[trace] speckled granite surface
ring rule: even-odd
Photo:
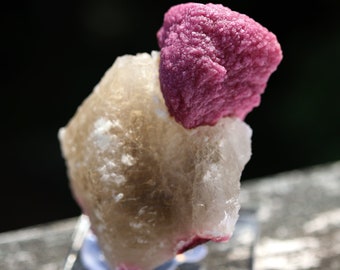
[[[243,185],[241,200],[244,209],[256,209],[260,226],[260,233],[255,250],[254,270],[271,270],[278,269],[282,270],[299,269],[325,269],[336,270],[340,269],[340,162],[334,163],[301,170],[292,171],[248,182]],[[61,269],[70,247],[72,234],[78,218],[76,218],[17,231],[0,234],[0,269],[19,270],[48,270]],[[242,249],[235,249],[227,255],[230,261],[242,261],[244,254]],[[237,269],[232,262],[230,266],[213,269]]]
[[[8,232],[0,234],[0,269],[9,270],[51,270],[60,269],[65,259],[69,249],[71,241],[71,237],[77,220],[76,218],[50,224],[24,229],[18,231]]]
[[[256,249],[255,269],[279,269],[283,270],[298,269],[340,269],[340,162],[308,169],[289,172],[258,180],[243,186],[242,201],[245,207],[250,205],[258,209],[258,216],[261,226],[261,234]]]

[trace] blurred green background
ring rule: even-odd
[[[173,5],[184,1],[115,0],[55,1],[30,0],[22,3],[9,1],[1,10],[1,76],[3,120],[2,125],[2,148],[0,204],[2,214],[0,232],[77,215],[80,211],[70,195],[64,162],[61,156],[57,135],[58,129],[66,124],[84,98],[88,95],[117,56],[158,49],[155,33],[161,27],[164,12]],[[253,111],[246,119],[253,129],[253,156],[244,173],[242,181],[276,173],[334,161],[340,159],[340,123],[339,119],[340,61],[340,0],[306,1],[274,1],[230,0],[218,2],[255,19],[277,35],[284,53],[284,60],[270,80],[261,106]]]

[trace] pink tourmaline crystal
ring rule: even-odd
[[[214,125],[220,118],[225,116],[238,117],[242,119],[256,106],[260,104],[260,96],[265,89],[268,78],[277,67],[282,58],[280,46],[274,34],[247,16],[231,10],[221,5],[188,3],[172,7],[165,15],[163,27],[159,31],[157,35],[161,52],[160,73],[161,87],[167,106],[171,115],[186,128],[192,128],[202,125]]]

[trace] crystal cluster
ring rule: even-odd
[[[240,182],[241,173],[251,154],[251,129],[243,122],[244,118],[259,102],[269,77],[282,59],[281,47],[273,34],[250,18],[219,5],[187,3],[173,7],[166,13],[163,25],[157,35],[161,51],[157,52],[128,55],[117,58],[113,65],[106,73],[89,97],[85,100],[69,123],[58,133],[67,165],[72,191],[83,212],[89,216],[93,230],[111,268],[118,270],[150,270],[170,259],[175,255],[207,241],[227,241],[231,236],[238,218]]]
[[[90,217],[91,223],[106,257],[113,269],[140,269],[149,270],[198,243],[211,239],[217,241],[227,240],[232,234],[238,215],[239,178],[245,164],[250,158],[250,144],[251,130],[243,121],[232,118],[223,118],[214,126],[202,126],[195,129],[186,129],[175,121],[169,114],[161,93],[158,76],[159,62],[159,53],[119,57],[105,75],[89,97],[85,100],[67,126],[60,130],[59,134],[73,192],[84,212]]]

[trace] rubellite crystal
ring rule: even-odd
[[[159,53],[155,53],[120,57],[108,71],[92,93],[79,108],[76,114],[66,127],[60,130],[59,134],[73,192],[84,212],[90,217],[91,223],[106,257],[113,269],[144,269],[149,270],[198,243],[211,239],[217,241],[227,240],[232,234],[238,215],[239,206],[238,201],[240,173],[250,156],[250,145],[251,129],[239,119],[227,118],[221,119],[214,127],[204,126],[193,129],[185,129],[170,116],[163,100],[158,79]]]
[[[171,115],[178,121],[187,128],[192,128],[201,125],[213,125],[222,117],[227,116],[244,118],[252,109],[260,104],[260,96],[263,92],[269,77],[276,69],[282,58],[281,49],[275,35],[246,15],[233,11],[221,5],[189,3],[174,6],[165,14],[164,23],[157,35],[161,51],[160,76],[163,94]]]

